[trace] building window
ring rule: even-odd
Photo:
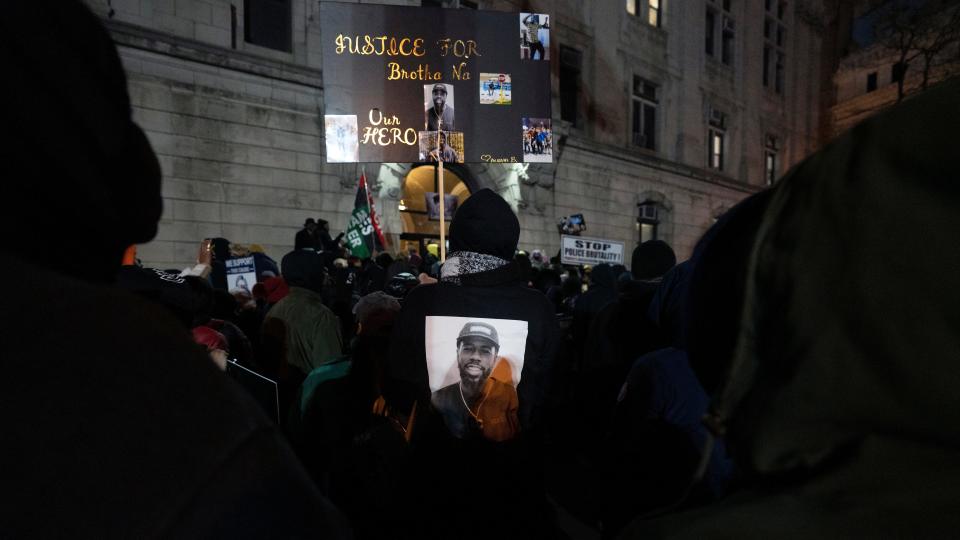
[[[778,163],[779,139],[773,135],[767,135],[765,139],[764,158],[764,163],[765,181],[768,186],[773,185],[777,178],[778,172]]]
[[[711,127],[709,130],[709,158],[708,165],[710,168],[722,171],[724,167],[724,141],[725,131]]]
[[[560,93],[561,119],[570,122],[575,127],[579,125],[579,93],[582,59],[582,54],[579,50],[565,46],[560,46]]]
[[[785,55],[781,52],[778,52],[776,56],[775,74],[774,85],[774,89],[777,94],[782,94],[784,90]]]
[[[709,56],[714,56],[714,30],[717,16],[715,11],[708,7],[706,11],[705,30],[705,53]]]
[[[877,88],[877,72],[872,72],[867,75],[866,90],[867,93],[875,91]]]
[[[709,112],[708,131],[708,159],[707,163],[709,168],[720,171],[724,170],[725,141],[726,125],[726,114],[718,110],[711,107]]]
[[[891,83],[896,83],[901,81],[904,77],[906,70],[905,66],[902,62],[897,62],[892,66],[891,71]]]
[[[244,0],[244,40],[249,43],[268,48],[288,52],[292,52],[292,21],[291,0]]]
[[[655,27],[660,27],[662,22],[662,4],[663,0],[626,0],[626,10],[628,14],[635,16],[643,16],[644,12],[644,8],[646,8],[646,20],[649,25]]]
[[[724,15],[723,20],[723,25],[721,45],[721,62],[729,66],[732,62],[733,54],[734,28],[734,20]]]
[[[655,27],[661,27],[661,0],[648,0],[648,25]]]
[[[705,52],[708,56],[716,57],[718,52],[721,62],[727,65],[731,65],[733,61],[733,47],[735,32],[735,24],[730,10],[731,6],[730,0],[723,0],[719,2],[715,0],[708,0],[705,23]],[[719,36],[720,44],[716,42]]]
[[[647,200],[638,204],[638,215],[637,222],[640,235],[639,239],[640,243],[650,240],[656,240],[657,236],[659,221],[659,204],[654,201]]]
[[[652,83],[635,75],[633,79],[632,104],[632,145],[652,150],[656,150],[656,119],[658,103],[657,96],[658,87]]]
[[[776,2],[772,0],[765,0],[765,11],[763,27],[764,41],[762,75],[763,86],[771,89],[778,94],[783,94],[784,88],[786,31],[784,18],[786,11],[786,2]]]

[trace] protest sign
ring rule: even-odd
[[[616,241],[567,235],[561,235],[561,263],[567,265],[595,265],[605,263],[613,265],[618,264],[623,264],[624,243]]]
[[[241,290],[251,293],[253,285],[257,283],[257,276],[254,256],[227,259],[225,262],[228,291]]]
[[[427,210],[429,220],[439,220],[440,211],[439,196],[437,192],[426,192],[424,193]],[[445,216],[447,220],[452,220],[458,206],[458,199],[456,195],[450,194],[444,194]]]
[[[320,2],[324,83],[326,162],[427,162],[431,161],[508,163],[552,161],[551,102],[549,45],[552,17],[545,14]]]

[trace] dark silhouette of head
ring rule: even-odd
[[[4,37],[0,49],[4,65],[4,83],[0,88],[6,131],[14,135],[3,146],[3,162],[8,180],[0,184],[0,199],[9,205],[0,215],[6,240],[4,249],[29,261],[93,281],[111,281],[119,268],[124,250],[131,244],[149,241],[155,236],[162,209],[159,163],[142,130],[133,123],[125,76],[115,46],[104,28],[82,3],[39,0],[8,5],[0,26]],[[50,239],[63,237],[63,222],[71,223],[70,240],[52,243]],[[43,21],[43,24],[21,24],[25,21]]]

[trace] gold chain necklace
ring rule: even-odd
[[[483,428],[483,422],[479,415],[480,409],[482,405],[486,398],[486,394],[483,393],[481,388],[482,397],[478,405],[476,414],[472,411],[470,407],[467,403],[465,399],[464,395],[462,391],[462,381],[458,382],[458,387],[461,399],[464,405],[468,412],[474,419],[478,424],[481,429]]]

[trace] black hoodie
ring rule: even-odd
[[[525,287],[513,262],[492,270],[460,276],[460,284],[445,282],[418,286],[407,295],[393,332],[385,393],[388,401],[403,410],[408,410],[413,400],[418,402],[418,423],[414,437],[432,471],[431,479],[443,485],[459,484],[463,479],[458,464],[470,463],[478,483],[465,488],[478,500],[490,500],[476,490],[492,489],[489,495],[502,502],[514,497],[518,499],[516,506],[505,502],[497,507],[498,516],[478,525],[477,534],[487,531],[531,537],[549,530],[536,505],[544,500],[536,495],[539,485],[536,460],[543,457],[529,447],[542,423],[558,341],[559,329],[550,303],[541,292]],[[512,377],[518,379],[520,437],[507,443],[452,439],[431,407],[431,378],[428,361],[436,366],[445,362],[451,363],[450,371],[456,376],[457,336],[469,322],[480,318],[498,328],[500,345],[499,358],[510,357],[514,368],[522,362],[522,369]],[[459,209],[451,225],[450,243],[451,253],[471,251],[504,259],[512,258],[519,236],[519,224],[516,216],[504,200],[492,191],[482,190],[473,194]],[[438,496],[432,524],[456,523],[460,512],[470,511],[443,490],[439,494],[431,491],[426,496]],[[446,382],[433,380],[434,390]]]
[[[116,48],[93,14],[78,1],[33,0],[5,5],[0,22],[0,53],[4,74],[0,103],[7,132],[15,135],[2,147],[5,176],[0,185],[0,201],[8,207],[0,215],[7,241],[0,250],[0,263],[18,283],[6,291],[0,317],[0,351],[5,375],[0,377],[3,485],[10,496],[0,513],[4,537],[50,538],[344,537],[335,509],[319,495],[279,433],[248,396],[198,349],[185,329],[159,307],[105,283],[116,275],[125,246],[153,238],[160,213],[160,169],[142,131],[132,122],[126,83]],[[69,226],[70,236],[64,241],[63,226]]]

